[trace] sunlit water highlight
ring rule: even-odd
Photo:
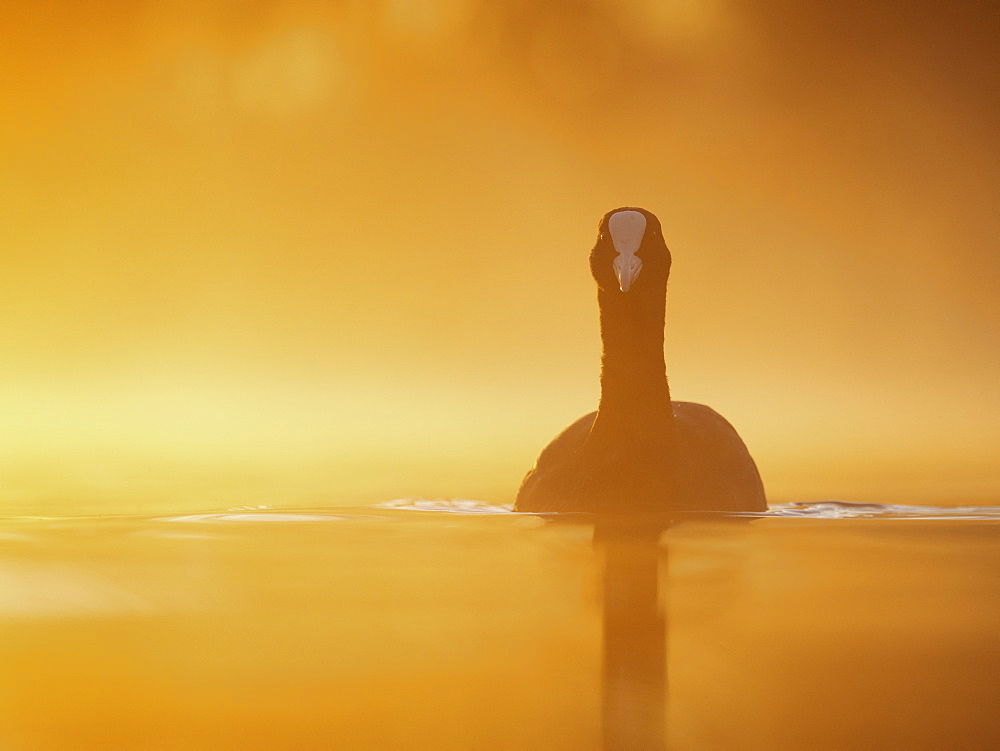
[[[180,516],[22,517],[0,518],[0,749],[105,748],[297,748],[697,749],[988,748],[1000,741],[992,714],[1000,698],[1000,506],[938,508],[834,502],[782,504],[758,515],[701,514],[614,519],[581,514],[528,515],[476,502],[407,499],[360,508],[238,508]]]

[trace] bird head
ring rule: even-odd
[[[600,290],[626,296],[636,297],[662,290],[665,286],[671,263],[671,257],[663,238],[659,221],[654,214],[641,208],[623,207],[606,213],[600,223],[597,241],[590,255],[591,270]]]

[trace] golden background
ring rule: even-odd
[[[675,259],[668,296],[667,361],[674,398],[707,402],[733,421],[755,456],[772,501],[833,499],[950,504],[994,501],[1000,488],[997,368],[1000,76],[997,3],[837,2],[402,2],[42,2],[5,2],[0,17],[0,509],[13,513],[150,511],[240,505],[358,504],[404,496],[456,496],[508,502],[538,451],[557,431],[597,404],[599,344],[594,286],[586,262],[600,215],[619,205],[640,205],[658,214]]]

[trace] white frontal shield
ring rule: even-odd
[[[641,271],[642,265],[642,260],[634,255],[639,248],[645,231],[647,222],[645,215],[637,211],[628,210],[616,212],[609,219],[609,229],[614,247],[619,255],[613,260],[613,266],[622,292],[628,292]]]

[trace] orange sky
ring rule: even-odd
[[[617,205],[642,205],[659,215],[675,259],[668,298],[667,359],[674,397],[710,403],[735,423],[756,458],[772,500],[825,499],[953,503],[996,500],[999,489],[998,315],[1000,15],[992,3],[642,1],[490,2],[474,0],[244,3],[233,0],[112,2],[14,0],[0,8],[0,363],[0,509],[13,512],[138,511],[258,504],[362,503],[400,496],[461,496],[508,502],[539,449],[566,424],[596,405],[599,349],[595,295],[586,260],[600,215]]]

